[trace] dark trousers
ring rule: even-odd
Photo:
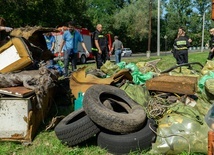
[[[77,68],[78,53],[74,53],[66,52],[65,50],[64,55],[64,70],[65,72],[64,76],[68,76],[68,72],[69,62],[71,62],[72,67],[72,71],[76,70]]]
[[[97,52],[95,55],[97,69],[100,69],[103,64],[108,60],[110,60],[110,58],[107,50],[105,48],[103,51],[102,49],[102,54],[101,54]]]
[[[186,50],[179,50],[181,51],[177,50],[176,49],[175,57],[178,65],[179,64],[188,63],[188,51]]]
[[[211,60],[212,60],[214,56],[214,52],[209,52],[208,58],[206,59]]]

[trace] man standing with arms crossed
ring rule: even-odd
[[[214,56],[214,28],[213,28],[209,30],[210,34],[210,44],[209,42],[210,46],[209,44],[210,48],[210,51],[207,59],[210,60],[212,60]]]
[[[97,69],[101,69],[100,68],[103,64],[104,63],[105,63],[108,58],[108,51],[107,40],[106,36],[102,34],[102,25],[100,24],[99,23],[96,27],[96,29],[93,35],[93,41],[92,39],[93,45],[93,53],[95,57],[96,61]]]
[[[64,31],[62,38],[62,42],[59,49],[59,53],[63,52],[62,51],[63,48],[64,50],[64,71],[65,71],[64,75],[66,78],[69,74],[68,73],[68,69],[69,61],[71,58],[72,67],[72,71],[75,71],[77,68],[78,52],[78,42],[80,42],[83,48],[86,53],[87,57],[89,56],[89,53],[87,49],[86,48],[85,44],[81,35],[79,32],[80,31],[75,30],[75,23],[72,21],[71,21],[67,23],[68,29],[69,30]]]

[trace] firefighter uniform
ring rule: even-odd
[[[214,47],[214,36],[212,35],[211,34],[210,46],[210,50],[209,54],[207,59],[210,60],[212,60],[214,56],[214,51],[211,51]]]
[[[92,47],[92,51],[94,56],[95,56],[97,68],[100,69],[100,68],[103,64],[104,63],[109,59],[108,57],[108,53],[107,38],[102,33],[97,30],[93,33],[92,42],[93,42]],[[98,50],[95,45],[95,40],[98,40],[98,43],[100,48],[102,52],[102,54],[99,53]]]
[[[188,42],[188,37],[184,36],[181,36],[176,39],[175,40],[174,45],[175,49],[175,53],[174,57],[176,58],[177,64],[189,63],[188,62],[188,49],[190,45],[189,40]]]

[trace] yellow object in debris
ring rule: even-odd
[[[5,73],[19,70],[29,65],[33,62],[33,60],[30,54],[29,55],[30,52],[27,46],[22,38],[15,37],[8,41],[7,43],[0,47],[0,73]]]

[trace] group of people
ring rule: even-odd
[[[75,29],[76,25],[74,21],[69,21],[66,25],[68,29],[64,30],[64,32],[62,36],[62,41],[59,48],[59,51],[55,51],[54,52],[56,42],[55,38],[52,34],[51,32],[45,33],[44,32],[44,36],[47,46],[47,47],[52,53],[57,52],[58,52],[60,55],[63,50],[64,60],[64,75],[66,78],[69,74],[69,62],[71,62],[72,70],[73,71],[77,70],[78,50],[78,44],[79,42],[86,53],[86,56],[90,56],[89,55],[88,49],[87,49],[82,36],[79,31]],[[92,47],[91,51],[95,58],[96,64],[97,69],[100,69],[103,64],[108,60],[110,60],[110,56],[115,50],[115,58],[117,64],[121,61],[121,50],[123,49],[123,45],[121,41],[119,39],[118,41],[118,36],[115,36],[112,48],[110,49],[108,45],[108,40],[106,36],[102,33],[102,26],[101,24],[97,24],[96,29],[93,34],[92,37]],[[9,32],[13,30],[12,28],[8,27],[5,26],[5,20],[2,18],[0,18],[0,31],[2,31]],[[53,65],[55,61],[51,60],[49,62],[50,65]]]
[[[87,49],[82,36],[79,31],[75,29],[75,21],[71,21],[66,24],[68,29],[64,31],[61,44],[58,53],[64,52],[64,77],[69,75],[68,67],[70,61],[72,66],[72,71],[75,71],[77,69],[78,51],[78,44],[79,42],[86,53],[86,56],[89,56],[89,53]],[[96,29],[92,36],[92,49],[91,49],[93,56],[94,54],[97,69],[100,69],[103,64],[108,60],[110,60],[110,55],[112,55],[114,50],[115,58],[115,63],[121,63],[121,55],[123,47],[123,43],[118,39],[118,36],[114,36],[114,41],[110,50],[108,44],[108,40],[102,32],[102,25],[97,23]],[[191,45],[192,40],[186,35],[186,31],[183,27],[179,27],[176,39],[174,41],[172,52],[177,64],[181,64],[188,63],[188,50]],[[50,32],[43,34],[47,44],[47,48],[54,53],[56,39]],[[207,59],[212,60],[214,56],[214,27],[210,31],[211,40],[210,41],[210,51]],[[10,32],[14,29],[5,26],[5,20],[2,18],[0,18],[0,31]],[[50,60],[50,64],[53,65],[53,60]]]
[[[88,50],[85,45],[84,41],[80,33],[75,28],[75,22],[71,21],[67,23],[68,30],[64,31],[62,38],[62,43],[60,44],[59,53],[64,52],[64,69],[65,73],[64,76],[68,76],[69,74],[68,67],[70,60],[72,67],[72,71],[75,71],[77,69],[78,51],[78,43],[80,42],[82,47],[86,53],[87,57],[89,54]],[[96,29],[92,36],[92,54],[94,55],[97,69],[100,69],[103,64],[108,60],[110,60],[110,58],[109,54],[113,54],[112,53],[114,49],[115,53],[116,63],[119,63],[121,60],[121,51],[123,47],[123,46],[122,42],[118,40],[118,36],[113,37],[115,40],[111,49],[109,49],[108,44],[108,40],[104,34],[102,32],[102,26],[101,24],[97,24]],[[51,47],[53,46],[48,46]]]

